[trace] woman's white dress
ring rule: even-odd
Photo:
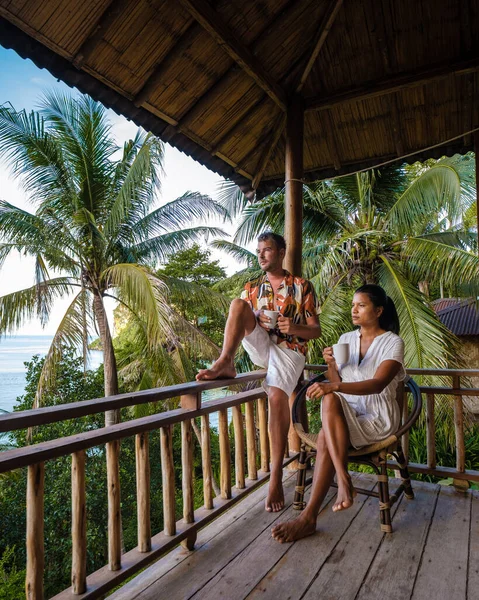
[[[381,393],[361,396],[335,392],[340,398],[349,429],[351,443],[356,449],[384,439],[397,430],[400,420],[400,413],[396,398],[397,384],[404,379],[406,375],[404,368],[404,342],[399,336],[391,332],[387,332],[376,337],[368,349],[361,363],[359,363],[360,349],[360,329],[342,335],[337,343],[348,343],[350,347],[350,355],[348,363],[338,366],[340,375],[343,382],[351,382],[362,381],[373,378],[375,373],[382,362],[386,360],[394,360],[401,363],[402,367],[397,375]]]

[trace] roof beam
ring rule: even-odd
[[[127,6],[129,0],[109,0],[103,13],[100,15],[91,31],[83,42],[73,58],[73,63],[77,68],[81,68],[84,63],[87,62],[94,52],[102,39],[106,31]]]
[[[326,12],[321,21],[315,40],[312,52],[303,72],[299,83],[296,89],[296,93],[300,93],[304,86],[312,68],[330,31],[336,17],[342,5],[343,0],[331,0]]]
[[[472,59],[442,64],[386,78],[328,96],[312,97],[305,100],[305,111],[329,109],[340,104],[359,101],[390,94],[401,90],[423,85],[427,83],[453,75],[462,75],[479,70],[479,56]]]
[[[255,175],[252,182],[252,188],[256,190],[260,183],[273,152],[277,145],[283,132],[286,122],[286,116],[283,112],[275,122],[274,122],[272,130],[266,141],[261,155],[258,162]]]
[[[284,112],[286,110],[287,100],[285,92],[270,76],[251,52],[237,40],[228,26],[214,9],[204,0],[178,0],[192,16],[215,40],[222,49],[250,75],[253,79],[273,100]]]

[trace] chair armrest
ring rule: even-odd
[[[325,375],[321,373],[312,379],[306,382],[300,389],[296,395],[292,408],[292,420],[293,424],[301,424],[301,407],[306,400],[306,392],[310,385],[317,382],[323,381],[327,381]]]
[[[413,399],[413,405],[412,410],[407,420],[399,429],[395,434],[399,438],[411,428],[418,418],[421,412],[422,408],[422,396],[418,384],[409,376],[405,382],[405,387],[408,388],[412,395]]]

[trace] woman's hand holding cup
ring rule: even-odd
[[[328,366],[335,366],[336,362],[336,361],[333,354],[333,348],[331,347],[327,347],[323,349],[323,357],[325,361]]]

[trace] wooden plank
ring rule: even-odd
[[[363,495],[358,495],[351,509],[334,514],[331,510],[331,504],[323,504],[323,509],[319,515],[316,534],[291,545],[286,543],[287,552],[259,582],[248,596],[248,600],[291,598],[302,598],[322,566],[352,523],[368,501],[367,497]],[[355,485],[371,490],[376,486],[375,477],[365,475],[353,474],[353,481]],[[314,597],[323,599],[324,590]],[[295,510],[291,518],[296,518],[300,513]],[[334,498],[335,493],[331,490],[329,497]],[[377,514],[373,520],[376,526]]]
[[[27,600],[43,600],[44,549],[44,484],[45,468],[43,463],[39,463],[29,467],[27,477],[27,496],[26,509],[27,513],[26,536],[26,542],[27,558],[25,588],[26,596]]]
[[[234,443],[235,441],[235,476],[236,486],[239,490],[245,487],[245,446],[243,422],[243,417],[240,405],[233,408]]]
[[[0,432],[6,432],[74,418],[151,402],[156,402],[179,396],[200,393],[207,390],[234,385],[240,385],[253,381],[257,381],[264,378],[267,373],[263,370],[236,375],[236,378],[201,382],[192,382],[137,392],[117,395],[55,406],[16,412],[0,416]],[[217,406],[217,401],[208,402],[208,406]],[[214,408],[201,414],[205,414],[218,410]]]
[[[256,450],[256,434],[254,412],[254,402],[249,402],[245,404],[246,433],[247,439],[247,459],[248,479],[257,480]]]
[[[412,592],[422,553],[428,534],[439,492],[439,486],[430,484],[422,484],[420,490],[415,489],[416,493],[414,500],[409,500],[404,497],[395,515],[393,523],[393,534],[385,536],[357,596],[357,600],[369,600],[373,597],[394,599],[409,598]]]
[[[175,505],[175,478],[173,456],[173,435],[172,426],[169,426],[160,428],[161,460],[162,482],[164,532],[166,536],[174,536],[176,532]]]
[[[312,97],[305,100],[305,111],[328,109],[341,104],[365,100],[393,93],[403,89],[408,89],[419,86],[448,77],[453,74],[458,75],[466,74],[477,71],[479,67],[479,57],[472,59],[454,62],[443,63],[435,66],[404,73],[372,82],[341,92],[327,96]]]
[[[342,538],[327,558],[308,591],[304,596],[304,600],[312,600],[318,598],[326,600],[339,600],[354,599],[359,590],[363,580],[385,535],[380,529],[379,521],[378,498],[369,498]],[[392,509],[393,517],[401,504],[395,504]]]
[[[265,532],[267,537],[270,537],[270,528],[278,518],[284,518],[285,513],[269,513],[264,510],[264,501],[259,501],[241,518],[236,520],[202,547],[189,555],[188,560],[183,562],[167,573],[155,584],[140,592],[137,596],[143,600],[156,600],[160,597],[170,600],[183,600],[192,596],[197,592],[201,593],[206,585],[234,559],[243,552],[248,552],[254,540]],[[290,478],[285,484],[285,494],[286,506],[291,507],[294,490],[295,478]],[[143,588],[141,578],[138,578],[138,589]],[[220,597],[212,594],[208,599]],[[130,596],[128,600],[133,600],[134,596]],[[229,599],[230,588],[226,597]]]
[[[457,600],[466,599],[468,548],[467,541],[469,537],[470,523],[470,505],[472,497],[470,493],[462,494],[447,486],[440,486],[440,491],[433,519],[417,576],[411,600],[423,600],[427,598],[453,598]]]
[[[219,434],[220,462],[220,480],[221,496],[223,499],[227,499],[231,497],[231,470],[230,447],[227,411],[228,410],[224,409],[218,412]]]
[[[0,453],[0,473],[38,462],[70,454],[79,450],[90,448],[109,441],[117,440],[143,432],[150,431],[162,426],[169,426],[191,418],[195,418],[218,411],[219,408],[225,409],[265,395],[265,391],[258,389],[247,391],[235,395],[210,401],[197,411],[187,411],[180,409],[157,414],[83,433]]]
[[[468,583],[467,598],[470,600],[479,600],[479,492],[474,490],[471,494],[472,495],[471,506],[471,514],[469,540],[468,575]]]
[[[455,430],[456,452],[456,467],[459,472],[464,472],[465,468],[465,451],[464,428],[464,410],[462,398],[460,395],[454,395],[454,420]],[[456,375],[453,378],[453,388],[457,389],[461,388],[460,377]]]
[[[85,460],[86,456],[85,451],[81,451],[72,455],[72,571],[71,575],[72,589],[74,594],[83,594],[86,590],[86,574],[87,552],[86,521],[86,500],[85,477]]]
[[[179,0],[180,2],[198,23],[211,35],[222,49],[234,60],[239,64],[242,69],[250,75],[253,79],[272,99],[282,110],[286,110],[286,95],[284,91],[272,78],[246,46],[243,46],[236,38],[228,26],[214,9],[204,0]]]
[[[121,569],[121,511],[120,488],[119,466],[120,446],[119,441],[115,440],[106,444],[107,477],[108,497],[108,547],[109,567],[112,572]]]
[[[425,465],[408,462],[408,468],[411,472],[432,475],[443,478],[447,478],[451,477],[456,479],[472,481],[479,481],[479,471],[467,470],[463,472],[458,472],[456,468],[440,466],[433,469],[430,468]],[[388,468],[397,469],[399,467],[396,461],[388,460]]]
[[[138,546],[139,552],[147,552],[151,551],[151,530],[150,507],[150,471],[149,448],[149,433],[142,433],[135,436],[136,474],[137,498],[138,539]]]
[[[208,414],[201,417],[201,443],[202,465],[203,481],[204,503],[204,507],[207,509],[213,509],[213,490],[211,456],[211,444],[209,420]]]
[[[126,9],[128,4],[128,0],[109,0],[102,14],[100,14],[91,31],[81,45],[73,59],[73,63],[77,68],[81,68],[84,62],[87,62],[93,54],[104,36],[106,31],[122,13]]]
[[[333,24],[338,12],[342,5],[343,0],[331,0],[319,26],[313,45],[313,49],[303,72],[299,83],[296,89],[296,93],[300,93],[304,86],[314,64],[324,44]]]
[[[239,524],[249,519],[250,515],[249,511],[257,506],[264,510],[264,501],[268,492],[268,485],[262,485],[252,493],[251,493],[204,528],[199,531],[195,554],[199,552],[203,547],[210,547],[217,537],[224,533],[228,534],[228,528],[235,524]],[[164,576],[183,562],[190,559],[192,553],[184,551],[182,547],[177,547],[166,555],[143,571],[137,578],[133,579],[111,595],[111,600],[135,600],[144,590],[155,584]],[[296,479],[296,474],[285,470],[283,476],[283,485],[286,490],[293,489]]]

